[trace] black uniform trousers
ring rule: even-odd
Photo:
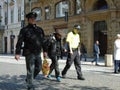
[[[60,74],[58,61],[58,56],[50,55],[52,56],[49,56],[52,62],[50,66],[50,70],[49,75],[51,74],[54,69],[55,69],[55,76],[56,78],[59,77]]]
[[[32,87],[33,85],[33,78],[34,80],[37,75],[38,75],[42,68],[42,62],[40,54],[31,54],[33,53],[30,54],[26,56],[25,55],[26,62],[27,76],[26,80],[28,85],[28,87]]]
[[[73,50],[73,54],[69,53],[68,52],[67,62],[66,60],[66,65],[63,70],[62,73],[62,75],[66,75],[66,74],[68,70],[71,66],[74,61],[75,68],[77,73],[77,77],[82,77],[81,67],[80,56],[77,49],[75,50]]]

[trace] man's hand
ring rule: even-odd
[[[66,48],[65,50],[64,48],[64,52],[67,52]]]
[[[20,55],[15,55],[15,59],[18,61],[20,59]]]

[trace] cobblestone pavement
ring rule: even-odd
[[[40,73],[36,79],[34,81],[35,86],[35,90],[120,90],[120,74],[114,74],[113,71],[113,67],[105,67],[104,63],[104,59],[101,59],[99,63],[100,65],[101,66],[96,66],[93,64],[91,64],[91,58],[89,58],[87,62],[82,61],[82,66],[83,76],[84,76],[86,80],[85,81],[77,80],[76,72],[73,64],[67,74],[67,78],[63,79],[61,79],[61,82],[57,82],[55,77],[54,76],[54,71],[52,74],[52,79],[50,80],[43,77],[42,73]],[[27,90],[26,87],[25,79],[26,77],[26,70],[25,66],[24,57],[22,57],[20,61],[15,61],[14,56],[8,56],[0,55],[0,90]],[[61,72],[64,67],[65,65],[65,60],[59,60],[59,64],[60,70]],[[50,63],[50,60],[49,61]]]

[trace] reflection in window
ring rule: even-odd
[[[76,8],[76,14],[80,14],[81,10],[81,5],[80,0],[76,0],[76,6],[75,4]]]
[[[50,19],[50,7],[45,7],[45,18],[46,20]]]
[[[37,19],[36,17],[37,22],[39,20],[41,20],[41,9],[40,8],[36,8],[32,10],[33,12],[37,13]]]
[[[69,6],[68,1],[64,1],[59,3],[56,5],[56,17],[64,17],[65,16],[65,12],[68,12]]]

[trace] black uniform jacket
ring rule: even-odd
[[[42,51],[41,50],[42,47],[45,52],[44,42],[43,44],[44,40],[44,36],[45,36],[43,31],[42,28],[41,28],[37,26],[32,24],[28,24],[27,26],[21,29],[19,34],[18,41],[16,45],[16,49],[15,53],[17,54],[21,54],[21,49],[23,49],[23,56],[27,55],[31,53],[38,54]]]

